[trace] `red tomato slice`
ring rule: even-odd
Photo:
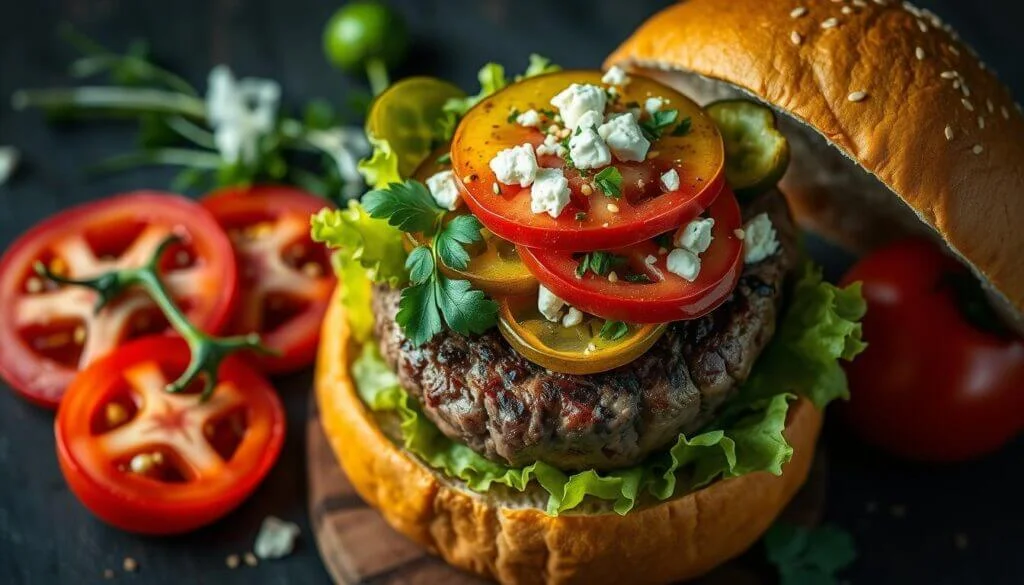
[[[539,146],[546,136],[541,129],[524,127],[508,120],[511,111],[551,109],[550,99],[572,83],[602,85],[600,71],[566,71],[525,79],[491,96],[469,111],[457,128],[451,151],[454,170],[464,183],[463,196],[469,208],[490,231],[502,238],[529,247],[571,251],[618,248],[649,239],[696,217],[715,199],[724,186],[724,150],[721,136],[713,120],[691,99],[651,79],[637,76],[621,92],[621,98],[607,110],[623,112],[628,102],[643,102],[653,95],[667,100],[663,110],[678,110],[678,122],[690,118],[690,131],[683,136],[673,136],[674,123],[650,147],[647,160],[640,162],[612,161],[622,174],[621,197],[612,200],[593,183],[599,168],[582,175],[579,170],[565,168],[565,160],[551,154],[538,157],[538,166],[563,168],[570,183],[571,201],[557,218],[531,212],[530,187],[500,185],[501,194],[495,194],[496,177],[488,164],[499,151],[526,143]],[[681,184],[676,191],[663,192],[659,176],[671,169],[677,169]],[[545,130],[552,122],[543,122]]]
[[[54,409],[75,373],[128,339],[166,330],[166,322],[157,307],[143,293],[129,293],[95,314],[96,292],[77,286],[60,287],[36,276],[32,264],[42,261],[53,271],[74,278],[89,278],[113,269],[142,266],[165,237],[175,232],[185,241],[167,251],[162,260],[163,275],[173,297],[192,322],[207,332],[216,333],[230,317],[237,289],[236,264],[230,242],[211,215],[199,205],[183,197],[157,192],[134,192],[79,206],[46,219],[16,240],[0,261],[0,375],[28,400]]]
[[[281,403],[270,384],[233,355],[220,364],[218,386],[210,399],[201,403],[197,394],[171,395],[162,388],[185,370],[191,356],[183,339],[151,336],[129,343],[84,370],[70,385],[55,422],[57,453],[63,476],[80,501],[99,518],[121,529],[145,534],[169,534],[190,531],[222,517],[249,496],[269,471],[280,453],[285,433],[285,415]]]
[[[261,186],[247,189],[232,188],[213,193],[202,201],[202,205],[210,211],[228,234],[238,254],[242,284],[237,312],[229,328],[232,334],[259,333],[264,344],[277,352],[277,356],[260,356],[252,361],[268,373],[281,373],[304,368],[313,362],[319,338],[320,325],[335,284],[335,279],[326,248],[312,241],[309,234],[309,217],[328,205],[325,200],[293,188],[282,186]]]
[[[619,279],[615,282],[589,271],[581,278],[575,274],[582,254],[522,247],[518,248],[522,260],[544,286],[579,310],[605,318],[634,323],[658,323],[697,318],[715,309],[732,293],[742,271],[742,241],[735,234],[742,221],[738,203],[733,193],[726,188],[708,210],[715,223],[712,230],[713,240],[709,249],[700,255],[701,270],[695,281],[690,282],[668,271],[666,264],[668,255],[661,252],[659,244],[650,240],[609,252],[625,259],[625,266],[617,271]],[[648,282],[629,282],[629,275],[642,275]]]

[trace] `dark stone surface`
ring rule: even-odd
[[[211,65],[226,61],[240,74],[268,76],[280,80],[291,104],[319,95],[340,101],[348,90],[362,82],[335,73],[320,55],[320,27],[338,3],[326,0],[183,0],[161,3],[120,0],[0,1],[0,144],[14,144],[26,158],[13,183],[0,188],[0,242],[4,247],[35,221],[74,204],[128,189],[168,186],[172,171],[146,170],[93,180],[82,175],[83,164],[133,148],[131,126],[107,124],[52,129],[36,113],[14,114],[5,102],[15,88],[66,84],[65,66],[72,53],[54,39],[55,24],[67,20],[109,45],[121,48],[132,37],[146,37],[164,62],[201,86]],[[143,583],[326,583],[328,578],[318,559],[305,516],[304,423],[310,376],[306,373],[277,381],[287,405],[291,425],[282,459],[256,495],[226,519],[191,535],[166,539],[135,537],[105,526],[84,510],[67,490],[53,454],[52,416],[0,388],[0,584],[103,583],[103,569],[115,569],[116,580]],[[827,519],[854,531],[861,558],[846,576],[851,583],[1024,584],[1024,507],[1020,500],[1024,444],[1020,441],[999,454],[974,463],[951,467],[908,465],[850,443],[834,421],[826,434],[830,457]],[[518,71],[531,51],[541,52],[566,66],[593,67],[644,18],[667,2],[640,0],[625,2],[513,0],[395,1],[410,22],[417,46],[405,71],[435,74],[475,88],[475,72],[482,61],[495,59]],[[953,22],[1019,96],[1024,95],[1024,40],[1021,36],[1022,9],[1013,1],[964,2],[931,0],[919,2]],[[250,568],[226,569],[225,556],[249,550],[261,519],[269,513],[299,522],[305,531],[297,552],[287,559]],[[846,259],[815,244],[834,275]],[[127,555],[139,561],[139,573],[124,575],[120,564]],[[955,546],[959,534],[966,540],[965,549]]]

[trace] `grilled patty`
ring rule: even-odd
[[[446,435],[494,461],[519,467],[541,460],[567,471],[586,469],[606,470],[632,465],[677,439],[680,432],[691,433],[707,423],[750,373],[752,365],[774,333],[786,277],[797,256],[795,231],[785,202],[780,194],[772,191],[744,207],[745,219],[767,210],[778,233],[781,252],[757,264],[747,266],[731,299],[702,319],[672,323],[662,338],[643,356],[620,368],[600,374],[574,375],[551,372],[519,356],[496,330],[470,338],[446,330],[418,348],[405,338],[395,320],[400,292],[380,286],[374,290],[375,329],[383,356],[397,372],[402,386],[419,401],[426,416]]]

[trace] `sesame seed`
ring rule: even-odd
[[[979,155],[983,153],[984,149],[982,145],[981,144],[977,144],[973,147],[972,151],[975,155]]]
[[[660,155],[660,151],[654,150],[650,150],[652,151],[649,151],[646,158],[649,160],[651,160],[656,158]]]
[[[986,102],[986,106],[989,113],[994,113],[994,105],[991,99],[987,99]]]
[[[807,14],[808,11],[806,7],[801,6],[794,9],[790,12],[790,17],[794,19],[800,18]]]
[[[85,327],[80,325],[75,328],[73,332],[73,340],[76,345],[81,345],[85,342],[87,333]]]
[[[954,133],[953,130],[950,125],[946,125],[944,131],[945,136],[947,140],[948,141],[952,141],[954,137]]]
[[[921,20],[917,20],[916,22],[921,32],[926,32],[928,31],[928,27],[926,23],[925,22]]]
[[[955,71],[950,70],[946,71],[944,71],[939,75],[944,79],[955,79],[958,77],[958,73]]]
[[[608,275],[608,280],[613,283],[618,281],[620,279],[615,271],[611,271]]]
[[[978,125],[979,129],[985,129],[985,120],[983,116],[979,116],[978,119]]]
[[[802,36],[796,31],[792,31],[790,37],[791,40],[794,45],[800,45],[802,42]]]
[[[612,203],[608,203],[606,207],[609,212],[613,213],[617,213],[619,212],[619,208],[616,204]]]
[[[592,342],[586,346],[585,351],[587,354],[595,352],[597,349],[596,345]]]
[[[495,195],[501,194],[501,189],[498,183],[493,181],[492,186],[492,190]]]
[[[472,177],[468,175],[462,178],[463,183],[466,184],[470,183],[472,181]]]
[[[844,6],[841,10],[841,13],[845,15],[849,15],[853,13],[853,12],[852,8],[848,6]]]
[[[856,91],[851,93],[847,97],[848,101],[856,103],[856,102],[860,102],[866,99],[868,95],[865,91]]]
[[[919,60],[924,60],[926,56],[924,49],[920,47],[916,47],[915,52],[916,58]]]
[[[838,26],[839,22],[837,18],[833,17],[823,21],[820,25],[822,29],[830,29]]]
[[[585,196],[589,196],[593,194],[593,187],[588,183],[584,183],[581,188],[581,193]]]
[[[745,231],[742,229],[738,228],[733,231],[733,234],[736,238],[740,240],[744,240],[745,238]]]
[[[1001,106],[1001,111],[1003,118],[1008,120],[1010,116],[1009,111],[1005,106]]]
[[[962,102],[965,108],[969,111],[973,112],[974,110],[973,104],[967,99],[963,97]]]
[[[955,80],[954,79],[953,86],[952,84],[953,89],[959,89],[961,85],[961,83],[959,79]]]
[[[959,51],[955,46],[949,44],[948,48],[950,52],[951,53],[956,56],[960,56],[960,52]]]

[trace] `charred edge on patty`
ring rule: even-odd
[[[776,319],[781,307],[786,278],[798,255],[795,230],[784,198],[775,190],[744,206],[745,220],[766,211],[775,226],[781,246],[779,254],[746,268],[732,297],[712,313],[697,320],[673,323],[662,337],[647,353],[629,364],[602,374],[574,375],[551,372],[521,357],[495,329],[479,337],[466,337],[446,330],[418,348],[407,340],[395,321],[400,291],[378,286],[374,291],[375,330],[383,357],[397,373],[404,389],[417,398],[426,416],[447,436],[466,445],[491,460],[513,466],[524,466],[540,460],[566,471],[588,469],[607,470],[633,465],[676,440],[680,433],[693,433],[709,422],[749,375],[752,365],[774,334]]]

